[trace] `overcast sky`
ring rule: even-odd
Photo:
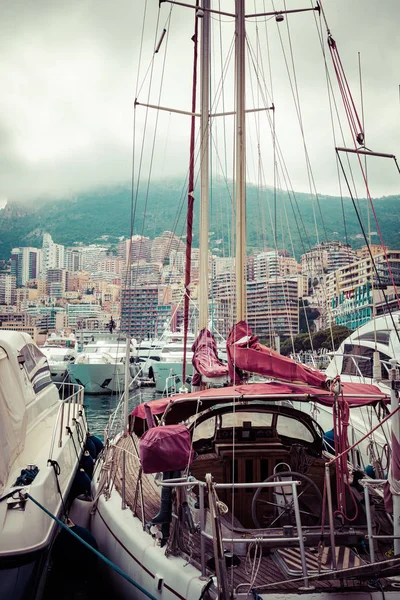
[[[39,196],[67,197],[89,189],[129,182],[131,177],[133,112],[145,0],[69,0],[66,4],[48,0],[14,0],[0,4],[0,204],[6,200],[33,200]],[[359,107],[358,51],[361,53],[367,145],[375,150],[400,155],[400,104],[399,99],[400,65],[400,2],[396,0],[322,0],[328,21],[339,49],[354,96]],[[290,32],[307,147],[317,190],[322,193],[337,194],[338,187],[328,100],[323,64],[313,14],[308,13],[289,18]],[[263,19],[259,23],[259,59],[269,86],[269,77],[265,35],[267,29],[269,39],[277,134],[295,190],[308,191],[309,183],[299,125],[294,110],[279,38],[279,26],[290,61],[286,24]],[[164,76],[162,105],[190,109],[191,63],[193,20],[192,10],[175,7],[168,28],[169,36],[157,58],[149,101],[158,102],[158,86],[154,82],[162,71],[164,49],[168,50],[168,65]],[[164,113],[159,122],[162,140],[155,148],[153,174],[159,178],[185,173],[188,153],[188,119]],[[257,131],[261,132],[262,141],[263,181],[272,186],[270,139],[265,115],[249,127],[248,154],[249,159],[248,176],[251,181],[258,180]],[[378,159],[368,167],[373,196],[400,192],[400,178],[392,165]],[[158,6],[158,0],[149,0],[140,74],[141,82],[151,59]],[[232,39],[232,22],[223,16],[222,45],[225,62]],[[272,8],[271,0],[247,0],[247,13]],[[256,29],[254,21],[247,25],[249,40],[256,54]],[[147,111],[138,108],[137,124],[138,140],[143,129]],[[286,0],[287,8],[310,7],[310,0]],[[250,82],[247,89],[247,105],[260,105],[260,95],[252,95]],[[227,75],[224,106],[234,108]],[[162,29],[171,7],[163,3],[158,31]],[[215,146],[214,162],[222,167],[221,145]],[[148,92],[149,75],[138,98],[145,103]],[[223,9],[232,11],[233,0],[219,0]],[[218,47],[220,34],[218,28],[212,42]],[[343,120],[346,142],[350,144],[347,125]],[[217,96],[218,79],[215,75],[213,95]],[[275,0],[275,8],[282,8],[284,0]],[[148,116],[148,124],[154,124],[154,114]],[[220,134],[223,128],[220,122],[215,128]],[[151,149],[149,133],[146,151]],[[228,117],[224,126],[232,125]],[[222,101],[219,95],[218,111]]]

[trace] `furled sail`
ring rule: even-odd
[[[227,348],[229,371],[230,378],[234,384],[239,384],[243,378],[241,371],[257,374],[266,377],[299,384],[303,383],[318,387],[323,387],[327,377],[316,369],[298,363],[292,359],[281,355],[277,352],[265,346],[258,341],[258,337],[253,335],[251,329],[245,321],[241,321],[230,330],[227,342]]]
[[[202,377],[209,379],[214,379],[228,376],[228,368],[218,357],[217,345],[214,337],[208,329],[204,328],[199,333],[192,347],[193,355],[192,362],[194,369],[194,374],[192,384],[196,386],[200,385]]]

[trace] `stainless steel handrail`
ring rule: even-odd
[[[60,405],[58,409],[56,420],[53,430],[49,454],[49,460],[52,460],[56,441],[58,438],[58,447],[61,448],[63,443],[63,437],[64,427],[72,427],[74,426],[79,406],[83,406],[84,387],[77,384],[61,384],[61,387],[59,391],[60,397]],[[71,387],[73,391],[70,395],[64,398],[66,389],[70,391]],[[67,417],[65,420],[65,404],[68,408],[67,413]],[[71,404],[72,406],[72,418],[71,415]]]
[[[276,481],[248,483],[217,483],[213,484],[213,489],[231,489],[256,488],[272,488],[286,486],[292,487],[293,505],[295,516],[297,535],[289,538],[284,535],[272,538],[269,541],[276,542],[283,540],[287,542],[298,542],[300,550],[302,567],[302,573],[306,587],[308,587],[308,575],[305,551],[304,537],[302,529],[300,511],[297,492],[297,487],[302,482],[295,480],[291,481]],[[200,514],[201,554],[201,567],[202,575],[206,574],[205,553],[205,546],[204,539],[213,539],[205,530],[206,522],[205,516],[204,497],[204,490],[207,484],[192,477],[186,480],[178,479],[156,481],[157,485],[168,487],[188,487],[199,486]],[[259,530],[249,530],[246,535],[246,538],[223,538],[221,542],[228,543],[245,543],[258,542],[262,543],[269,540],[260,538]],[[252,535],[254,531],[259,533]]]

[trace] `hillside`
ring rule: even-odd
[[[131,217],[131,190],[125,186],[84,194],[72,199],[56,200],[40,200],[29,204],[10,203],[0,211],[0,259],[9,259],[11,248],[18,246],[41,246],[43,232],[49,232],[57,244],[72,245],[78,242],[86,244],[106,242],[114,244],[119,238],[129,236]],[[320,197],[320,210],[307,194],[296,194],[295,201],[282,191],[277,194],[275,218],[273,192],[265,189],[261,194],[254,186],[247,187],[248,250],[274,246],[271,222],[276,222],[278,247],[290,250],[293,243],[297,257],[317,241],[313,213],[317,222],[319,242],[331,239],[347,241],[343,222],[342,203],[339,198],[324,196]],[[146,192],[141,190],[138,195],[134,223],[134,232],[154,237],[166,229],[175,231],[177,235],[184,235],[186,207],[184,182],[177,180],[151,185],[146,202]],[[211,201],[211,247],[229,249],[229,225],[232,220],[232,203],[229,190],[220,182],[212,188]],[[385,243],[393,249],[400,249],[400,196],[391,196],[375,200],[375,207]],[[348,241],[355,247],[360,247],[363,243],[359,224],[351,201],[347,198],[343,203]],[[198,195],[196,191],[194,243],[198,240]],[[366,223],[366,201],[359,201],[362,218]],[[371,230],[377,230],[371,216]],[[377,235],[373,234],[372,241],[378,243]]]

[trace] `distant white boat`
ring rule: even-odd
[[[65,397],[61,402],[58,390],[52,381],[46,358],[28,334],[11,331],[0,331],[0,596],[2,600],[36,597],[46,574],[50,548],[58,529],[57,524],[28,499],[24,498],[23,492],[28,492],[54,515],[61,516],[64,502],[67,497],[78,466],[87,429],[83,406],[83,389],[79,386],[66,386]]]
[[[155,383],[156,391],[167,394],[176,389],[177,390],[183,385],[182,378],[184,347],[184,334],[182,331],[174,332],[169,331],[164,333],[164,342],[160,350],[158,360],[154,361],[152,365]],[[192,360],[193,353],[191,349],[195,339],[193,333],[189,333],[186,350],[186,369],[187,379],[186,384],[190,383],[193,371]]]
[[[63,383],[68,381],[68,365],[74,363],[77,356],[76,339],[73,333],[67,336],[62,332],[58,334],[54,333],[48,337],[44,345],[40,349],[47,358],[51,374],[52,380],[56,383]]]
[[[137,356],[136,360],[139,372],[139,377],[149,377],[150,379],[154,379],[154,374],[153,363],[160,361],[160,355],[164,342],[157,339],[150,339],[146,340],[142,340],[137,349]]]
[[[124,391],[125,385],[126,351],[125,341],[116,341],[98,340],[97,342],[89,343],[77,357],[74,363],[68,365],[68,370],[70,381],[83,386],[86,393],[92,394],[117,393]],[[133,376],[135,373],[135,366],[134,362],[137,354],[136,344],[133,339],[130,346],[130,361],[128,366]]]

